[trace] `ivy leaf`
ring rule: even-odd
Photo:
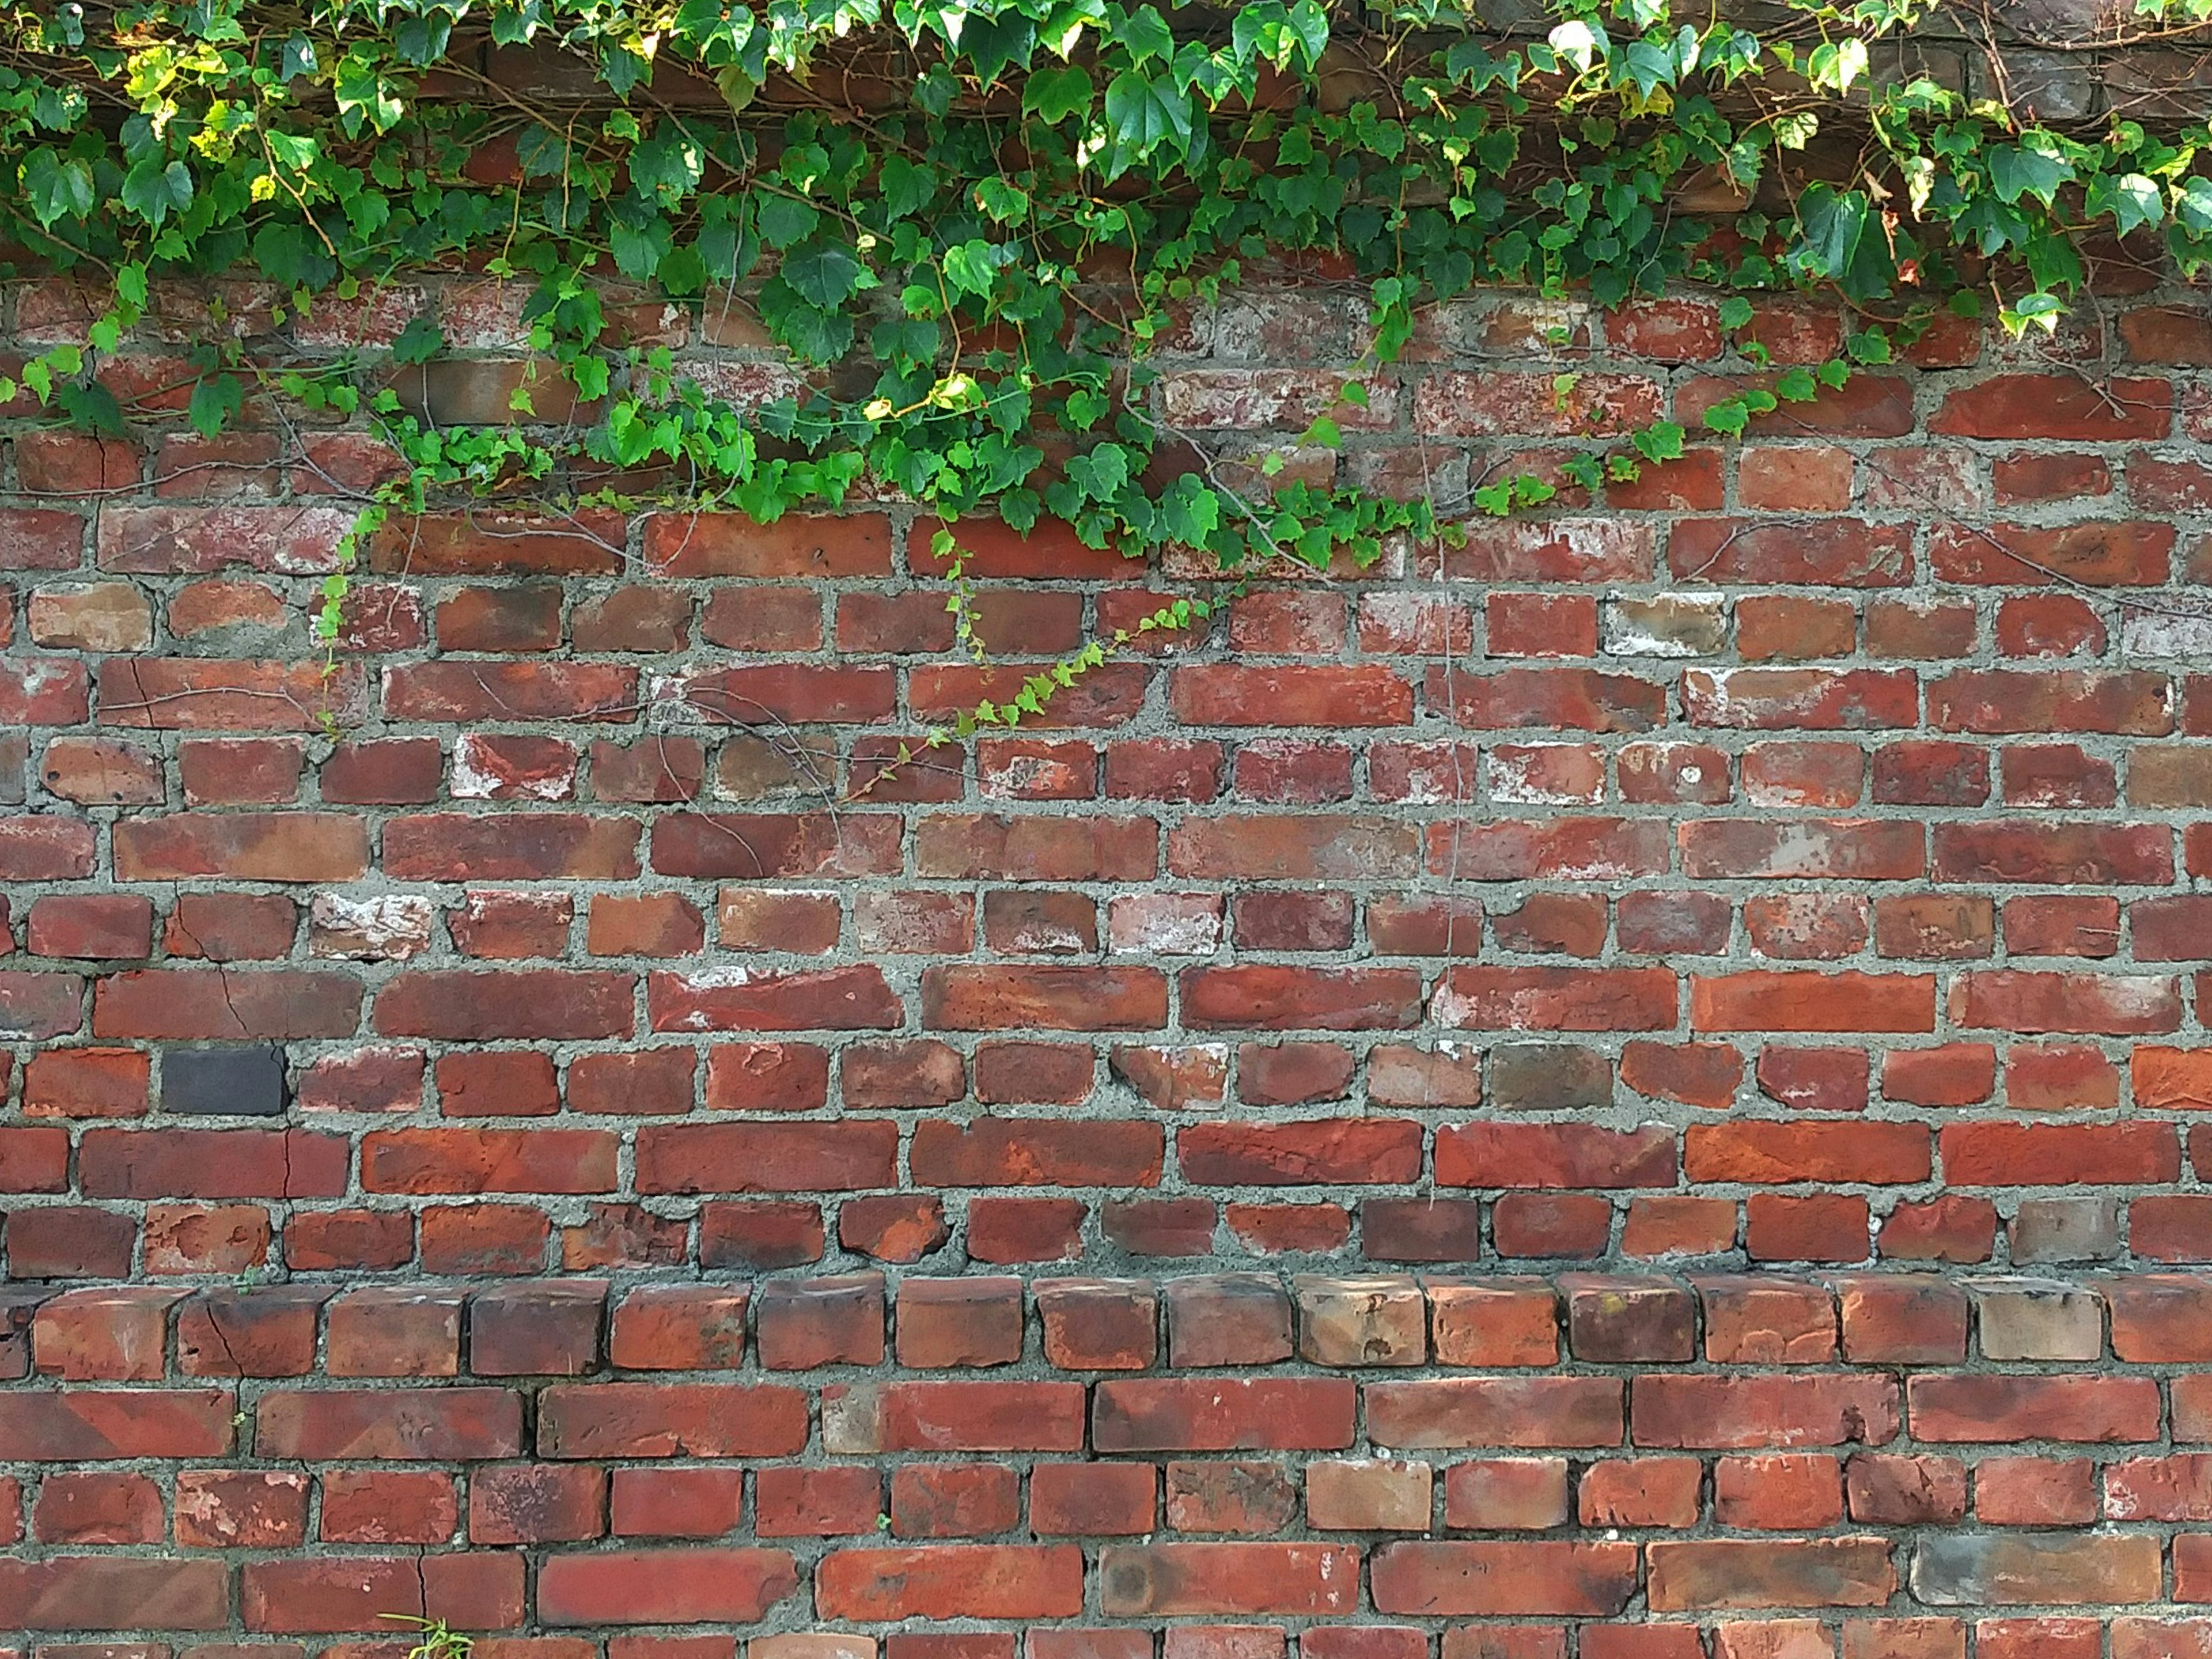
[[[1839,191],[1826,182],[1817,182],[1806,187],[1799,201],[1799,223],[1808,249],[1820,275],[1833,280],[1839,280],[1850,267],[1868,223],[1869,203],[1864,194],[1856,191]]]
[[[304,172],[312,167],[320,153],[320,145],[313,137],[271,131],[264,135],[271,155],[281,163],[296,172]]]
[[[801,301],[779,278],[763,288],[762,307],[763,319],[778,341],[812,363],[827,365],[840,359],[850,349],[855,335],[852,317],[843,311],[823,311]]]
[[[940,336],[937,325],[928,320],[907,318],[892,318],[878,323],[869,335],[870,349],[879,362],[919,367],[933,362],[938,351]]]
[[[428,361],[445,348],[446,341],[439,326],[428,314],[420,314],[410,319],[394,341],[392,349],[393,362],[403,364],[418,364]]]
[[[2118,234],[2124,237],[2142,226],[2157,224],[2165,217],[2166,200],[2155,183],[2141,173],[2130,173],[2116,179],[2101,173],[2092,179],[2087,193],[2087,209],[2092,218],[2109,211],[2115,220]]]
[[[1747,404],[1741,398],[1731,398],[1717,404],[1705,413],[1702,420],[1707,428],[1731,436],[1740,436],[1747,426],[1750,412]]]
[[[226,373],[202,378],[191,392],[186,412],[189,422],[204,437],[216,437],[228,421],[235,417],[242,408],[242,388],[235,377]]]
[[[2023,194],[2031,195],[2047,207],[2053,202],[2058,187],[2074,177],[2073,167],[2063,157],[2039,148],[2006,145],[1991,148],[1987,157],[1991,183],[1999,198],[2008,205],[2017,204]]]
[[[2015,304],[2000,309],[2000,321],[2010,338],[2019,338],[2029,325],[2039,326],[2047,333],[2053,333],[2066,308],[2063,301],[2054,295],[2039,292],[2026,295]]]
[[[1129,453],[1119,444],[1102,443],[1087,453],[1070,458],[1066,469],[1070,479],[1079,483],[1093,500],[1106,501],[1118,495],[1127,483],[1130,474]]]
[[[632,225],[619,220],[610,221],[608,228],[611,247],[617,267],[624,275],[641,281],[651,277],[672,246],[672,232],[666,220],[655,214],[641,224]]]
[[[1799,366],[1786,368],[1777,380],[1775,392],[1781,399],[1793,403],[1810,402],[1817,394],[1818,386],[1810,369]]]
[[[2175,203],[2176,216],[2186,229],[2199,235],[2212,232],[2212,180],[2193,176],[2187,179]]]
[[[1679,459],[1684,453],[1685,428],[1671,422],[1658,422],[1633,434],[1631,441],[1638,453],[1655,464]]]
[[[1127,52],[1133,64],[1140,69],[1146,62],[1157,59],[1164,62],[1172,57],[1175,46],[1172,30],[1158,11],[1148,4],[1127,14],[1109,27],[1112,39]]]
[[[1088,73],[1079,65],[1056,69],[1048,66],[1031,71],[1026,81],[1024,95],[1024,112],[1036,115],[1049,125],[1055,125],[1091,107],[1095,90]]]
[[[894,221],[911,216],[927,206],[938,190],[938,177],[932,169],[896,155],[885,158],[878,177],[878,193],[890,219]]]
[[[1270,39],[1279,36],[1287,25],[1287,15],[1280,0],[1249,0],[1237,8],[1232,22],[1231,42],[1233,53],[1241,63],[1249,64],[1256,53],[1265,51]]]
[[[1892,347],[1887,334],[1879,329],[1870,329],[1848,336],[1844,343],[1845,350],[1852,361],[1863,364],[1885,364],[1893,361]]]
[[[1445,71],[1455,80],[1465,82],[1474,94],[1480,94],[1494,83],[1503,83],[1510,90],[1517,84],[1521,65],[1517,56],[1510,52],[1503,60],[1492,58],[1481,43],[1471,38],[1456,40],[1446,52]]]
[[[1569,60],[1579,72],[1587,74],[1597,59],[1609,56],[1611,43],[1603,31],[1588,20],[1571,17],[1552,28],[1547,41],[1555,52]]]
[[[1723,299],[1719,307],[1719,324],[1724,329],[1731,331],[1747,326],[1753,319],[1754,309],[1750,301],[1739,295]]]
[[[1808,54],[1807,75],[1816,88],[1832,87],[1839,93],[1847,92],[1854,81],[1867,72],[1870,62],[1866,41],[1856,37],[1848,37],[1840,41],[1820,45]]]
[[[64,385],[57,390],[54,400],[75,427],[104,435],[121,438],[126,433],[119,404],[111,390],[95,380],[88,383]]]
[[[851,250],[839,243],[819,241],[795,250],[786,256],[781,267],[782,278],[807,302],[824,311],[838,307],[861,287],[866,271]]]
[[[1035,22],[1016,8],[1007,7],[993,17],[969,11],[959,34],[959,48],[970,60],[976,80],[988,86],[1010,65],[1026,62],[1035,43]]]
[[[786,195],[763,193],[757,204],[756,222],[761,237],[770,247],[780,249],[790,246],[812,233],[819,221],[819,212],[807,203]]]
[[[1328,42],[1329,28],[1328,12],[1316,0],[1297,0],[1288,13],[1288,25],[1303,48],[1305,60],[1309,68],[1317,65]]]
[[[307,228],[299,223],[271,221],[257,231],[252,242],[253,258],[266,276],[283,288],[317,288],[327,282],[335,266],[318,240],[310,236]]]
[[[998,266],[994,246],[980,240],[972,240],[946,250],[942,261],[947,278],[957,289],[981,297],[988,295],[995,283]]]
[[[673,206],[690,194],[702,179],[706,157],[702,145],[672,122],[664,122],[655,133],[632,150],[629,163],[631,183],[639,190],[656,197],[664,205]]]
[[[1001,176],[978,180],[974,193],[977,204],[995,222],[1001,224],[1012,223],[1026,216],[1030,209],[1030,198],[1026,192]]]
[[[49,228],[63,216],[82,217],[91,213],[97,196],[91,167],[82,159],[73,158],[64,162],[52,149],[43,148],[33,152],[22,167],[23,185],[33,212],[42,227]]]
[[[1130,161],[1144,159],[1163,148],[1187,155],[1192,133],[1192,114],[1188,95],[1164,82],[1153,81],[1132,70],[1119,75],[1109,87],[1103,105],[1107,125],[1122,160],[1115,173],[1125,169]]]
[[[388,131],[403,118],[406,109],[392,82],[378,72],[365,45],[356,45],[337,64],[333,91],[343,126],[349,136],[358,136],[364,121],[380,133]]]

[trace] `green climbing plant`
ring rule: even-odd
[[[1051,517],[1094,547],[1205,549],[1232,584],[1281,561],[1371,562],[1391,538],[1447,535],[1457,518],[1540,507],[1559,486],[1532,474],[1484,478],[1458,501],[1293,478],[1285,457],[1357,436],[1430,305],[1499,283],[1617,307],[1684,281],[1710,286],[1743,362],[1771,368],[1750,325],[1761,293],[1825,289],[1856,319],[1838,356],[1751,377],[1700,417],[1722,439],[1781,404],[1813,400],[1950,311],[2052,330],[2083,281],[2089,239],[2124,238],[2193,276],[2212,261],[2211,131],[2202,118],[2055,125],[1899,70],[1899,37],[1944,21],[1923,0],[1787,0],[1765,32],[1668,0],[1562,0],[1529,32],[1486,31],[1462,0],[1248,0],[1225,11],[1087,0],[155,0],[109,9],[34,3],[11,11],[0,71],[0,234],[30,268],[76,275],[103,296],[83,339],[35,356],[1,390],[92,429],[118,429],[134,416],[101,374],[177,278],[258,276],[276,294],[264,315],[205,317],[189,350],[189,421],[212,434],[260,398],[305,414],[373,416],[403,465],[363,506],[349,556],[394,516],[502,494],[625,503],[642,491],[769,520],[866,493],[906,498],[943,520],[961,642],[975,647],[956,526],[986,512],[1021,530]],[[1276,261],[1352,286],[1360,336],[1349,373],[1299,380],[1267,415],[1281,438],[1219,451],[1162,395],[1162,358],[1254,270]],[[295,349],[287,329],[444,265],[520,284],[532,368],[498,423],[438,425],[393,382],[447,349],[434,313],[336,357]],[[755,329],[791,366],[764,397],[719,398],[665,347],[635,343],[607,295],[617,283]],[[1591,490],[1678,458],[1691,434],[1667,419],[1620,431],[1576,417],[1572,374],[1553,383],[1573,453],[1558,476]],[[964,723],[1017,723],[1125,639],[1098,641]],[[2165,34],[2203,21],[2212,0],[2140,0],[2142,32]],[[1146,621],[1152,629],[1202,620],[1212,601],[1194,596]],[[319,628],[337,639],[349,578],[328,583]]]

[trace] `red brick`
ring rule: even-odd
[[[1675,1180],[1675,1143],[1672,1133],[1658,1126],[1624,1131],[1565,1125],[1478,1124],[1439,1128],[1435,1148],[1435,1177],[1439,1185],[1491,1188],[1552,1187],[1670,1187]]]
[[[536,1464],[494,1465],[472,1471],[469,1489],[468,1528],[471,1544],[517,1544],[586,1540],[604,1532],[606,1480],[605,1472],[594,1467]]]
[[[1355,1390],[1349,1380],[1334,1377],[1301,1378],[1155,1378],[1100,1381],[1094,1391],[1092,1443],[1100,1450],[1343,1449],[1352,1443]]]
[[[163,1499],[160,1490],[144,1474],[70,1472],[52,1474],[42,1482],[32,1513],[33,1534],[42,1543],[89,1545],[128,1545],[161,1542],[163,1532]]]
[[[1199,1030],[1356,1030],[1401,1028],[1419,1023],[1421,978],[1414,970],[1387,968],[1307,969],[1285,966],[1240,965],[1187,970],[1180,980],[1184,1024]],[[1164,1011],[1151,1024],[1164,1024]]]
[[[807,1439],[805,1398],[800,1391],[779,1386],[711,1383],[623,1382],[552,1385],[539,1396],[537,1448],[540,1456],[565,1460],[614,1457],[778,1457],[795,1454]]]
[[[1996,1443],[2033,1439],[2089,1442],[2116,1442],[2154,1438],[2158,1432],[2159,1403],[2155,1383],[2146,1378],[2049,1376],[1928,1375],[1912,1377],[1907,1383],[1914,1436],[1922,1441]]]
[[[269,731],[312,732],[361,724],[366,700],[365,683],[358,669],[343,664],[326,679],[320,664],[275,661],[230,661],[201,658],[110,657],[98,665],[95,719],[99,724],[144,731]],[[34,702],[9,694],[4,679],[0,679],[0,711],[16,707],[15,720],[31,725],[76,723],[54,717],[72,690],[81,709],[83,693],[82,667],[72,663],[73,674],[46,675]]]
[[[1986,669],[1957,671],[1929,683],[1928,723],[1936,730],[1989,733],[2046,733],[2073,731],[2161,737],[2174,729],[2171,687],[2165,675],[2138,671]]]
[[[1419,1126],[1408,1121],[1363,1118],[1311,1119],[1278,1124],[1201,1122],[1190,1125],[1178,1132],[1178,1154],[1185,1178],[1206,1186],[1395,1183],[1413,1180],[1420,1169],[1422,1137]]]
[[[1763,1530],[1816,1529],[1840,1522],[1844,1510],[1840,1463],[1832,1456],[1797,1454],[1777,1454],[1769,1455],[1721,1458],[1715,1464],[1714,1519],[1723,1526]]]
[[[1040,1462],[1030,1470],[1030,1526],[1039,1536],[1122,1536],[1151,1533],[1154,1529],[1158,1506],[1158,1474],[1150,1464]]]
[[[1954,1524],[1963,1519],[1967,1503],[1966,1469],[1959,1460],[1930,1455],[1866,1453],[1850,1457],[1845,1466],[1845,1484],[1850,1516],[1855,1522],[1888,1525]]]
[[[40,1560],[0,1560],[0,1619],[22,1632],[88,1630],[112,1627],[121,1607],[154,1628],[212,1632],[229,1627],[228,1566],[220,1560],[56,1555]]]
[[[612,1470],[609,1492],[610,1532],[618,1536],[717,1538],[736,1530],[740,1516],[743,1478],[739,1470],[707,1467],[669,1468],[632,1468]],[[772,1536],[764,1522],[757,1530],[760,1536]],[[872,1492],[868,1504],[872,1511],[875,1499]]]
[[[1430,874],[1453,880],[1620,879],[1661,873],[1670,866],[1670,839],[1663,824],[1651,820],[1559,817],[1540,821],[1500,820],[1480,823],[1450,822],[1431,823],[1426,835],[1426,863]]]
[[[826,1536],[874,1531],[882,1511],[883,1494],[880,1474],[873,1469],[842,1466],[821,1468],[773,1468],[760,1470],[756,1478],[757,1532],[763,1537]],[[736,1519],[737,1503],[732,1493],[728,1508],[732,1522]],[[709,1471],[668,1471],[672,1474],[706,1474]]]
[[[1088,1206],[1078,1200],[997,1198],[978,1196],[968,1201],[966,1247],[972,1260],[998,1265],[1071,1260],[1081,1254],[1083,1226],[1089,1213]]]
[[[1909,1184],[1926,1180],[1930,1170],[1930,1143],[1926,1128],[1907,1123],[1767,1122],[1748,1121],[1725,1125],[1692,1124],[1684,1132],[1685,1172],[1692,1182]]]
[[[1867,1064],[1864,1051],[1848,1048],[1796,1048],[1769,1044],[1759,1049],[1753,1073],[1760,1094],[1796,1109],[1832,1112],[1863,1110],[1868,1100]]]
[[[1866,1052],[1855,1048],[1788,1047],[1769,1044],[1759,1051],[1754,1073],[1760,1094],[1796,1110],[1837,1112],[1863,1110],[1869,1098]]]
[[[321,1538],[326,1541],[375,1544],[435,1544],[452,1540],[459,1527],[459,1509],[452,1475],[443,1473],[404,1473],[374,1470],[334,1470],[322,1476]]]
[[[314,1368],[318,1315],[331,1292],[325,1287],[294,1285],[206,1291],[185,1301],[178,1310],[176,1335],[178,1370],[187,1376],[274,1376],[306,1375]],[[253,1206],[264,1235],[267,1226],[265,1213]]]
[[[1602,1542],[1455,1541],[1393,1543],[1377,1552],[1371,1568],[1373,1596],[1379,1612],[1459,1614],[1544,1614],[1608,1617],[1620,1614],[1638,1587],[1638,1551],[1633,1544]]]
[[[872,1620],[976,1617],[1015,1620],[1066,1618],[1081,1612],[1085,1566],[1077,1546],[928,1546],[909,1549],[846,1549],[832,1552],[816,1569],[815,1590],[817,1614],[830,1619]]]
[[[1702,1031],[1930,1031],[1934,1029],[1936,980],[1930,975],[1847,972],[1765,971],[1691,979],[1691,1029]]]
[[[176,1482],[175,1517],[178,1543],[191,1547],[296,1548],[305,1540],[308,1477],[294,1472],[194,1470],[179,1473]]]
[[[256,1445],[264,1456],[317,1460],[393,1458],[419,1461],[514,1456],[521,1449],[520,1397],[507,1389],[489,1387],[455,1387],[418,1396],[375,1389],[276,1389],[262,1396],[256,1413]]]
[[[32,1055],[24,1069],[22,1106],[27,1117],[138,1117],[148,1109],[151,1057],[143,1050],[107,1048],[51,1048]]]
[[[1412,723],[1413,703],[1411,686],[1387,665],[1267,667],[1221,665],[1175,669],[1170,679],[1170,708],[1178,721],[1192,726],[1395,726]]]
[[[1011,1530],[1018,1520],[1020,1476],[1010,1465],[982,1463],[943,1463],[897,1468],[891,1472],[890,1507],[890,1531],[897,1537],[949,1538],[981,1537]]]
[[[1080,1449],[1084,1436],[1084,1387],[1079,1383],[964,1381],[899,1382],[884,1386],[878,1398],[868,1449],[889,1452],[919,1450],[1067,1452]]]

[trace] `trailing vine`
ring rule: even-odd
[[[1751,295],[1826,288],[1857,319],[1840,356],[1747,382],[1700,417],[1722,437],[1885,359],[1945,309],[2051,330],[2083,281],[2090,238],[2128,238],[2192,276],[2212,261],[2205,121],[2055,123],[1896,70],[1900,37],[1946,26],[1923,0],[1789,0],[1767,33],[1658,0],[1556,0],[1547,23],[1522,36],[1485,32],[1455,1],[1247,0],[1227,12],[1085,0],[155,0],[111,8],[33,3],[14,11],[0,58],[0,230],[28,269],[76,274],[106,295],[84,338],[25,363],[20,384],[57,418],[114,431],[133,416],[100,374],[173,279],[256,275],[281,295],[268,318],[218,319],[191,349],[188,419],[211,435],[261,399],[301,413],[373,416],[404,469],[373,494],[342,551],[349,556],[393,518],[501,494],[629,505],[640,489],[768,521],[863,495],[908,500],[949,524],[987,512],[1019,530],[1056,518],[1093,547],[1208,549],[1233,584],[1272,562],[1372,562],[1391,538],[1447,535],[1455,519],[1540,507],[1559,485],[1530,474],[1482,480],[1458,501],[1291,478],[1285,455],[1358,429],[1431,303],[1499,283],[1618,306],[1683,281],[1710,285],[1743,359],[1761,368]],[[1161,347],[1268,261],[1358,284],[1365,347],[1352,372],[1291,388],[1297,440],[1218,455],[1176,428],[1159,387]],[[389,384],[448,344],[428,312],[362,352],[318,358],[287,343],[286,326],[441,266],[521,284],[533,372],[498,425],[435,425]],[[631,343],[602,295],[622,282],[718,317],[747,313],[793,368],[769,395],[733,403],[690,379],[666,348]],[[1560,477],[1593,491],[1681,454],[1686,428],[1662,419],[1622,433],[1579,427]],[[1017,723],[1133,636],[1091,645],[960,724]],[[961,644],[978,652],[955,530],[939,538]],[[2193,28],[2208,0],[2140,0],[2145,34]],[[338,640],[349,580],[342,569],[325,586],[319,635]],[[1147,619],[1139,632],[1202,621],[1212,601],[1190,597]],[[553,386],[588,422],[541,420],[536,403]]]

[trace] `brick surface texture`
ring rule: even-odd
[[[1261,585],[1207,630],[1158,637],[1085,678],[1039,724],[889,766],[905,739],[1203,576],[967,525],[985,667],[957,652],[925,522],[897,503],[758,527],[735,515],[456,507],[376,538],[326,672],[304,620],[362,487],[391,465],[368,434],[264,406],[212,444],[152,417],[130,442],[16,428],[0,512],[0,1650],[64,1659],[384,1659],[422,1616],[481,1633],[476,1659],[2164,1659],[2212,1653],[2212,894],[2211,331],[2202,305],[2115,271],[2051,343],[2014,345],[1953,323],[1838,394],[1625,485],[1357,570]],[[1667,411],[1687,421],[1735,376],[1707,301],[1670,298],[1613,318],[1496,295],[1437,313],[1325,472],[1447,497]],[[1194,322],[1166,366],[1168,417],[1239,453],[1293,436],[1359,351],[1348,301],[1323,285],[1251,293]],[[523,294],[456,280],[426,290],[468,357],[410,383],[434,413],[505,406]],[[624,314],[735,392],[788,383],[736,336],[647,306]],[[7,323],[29,347],[82,326],[82,296],[24,285]],[[1774,308],[1755,327],[1782,362],[1826,355],[1837,315]],[[287,322],[303,352],[397,331],[404,306]],[[151,398],[174,378],[154,339],[109,371]]]

